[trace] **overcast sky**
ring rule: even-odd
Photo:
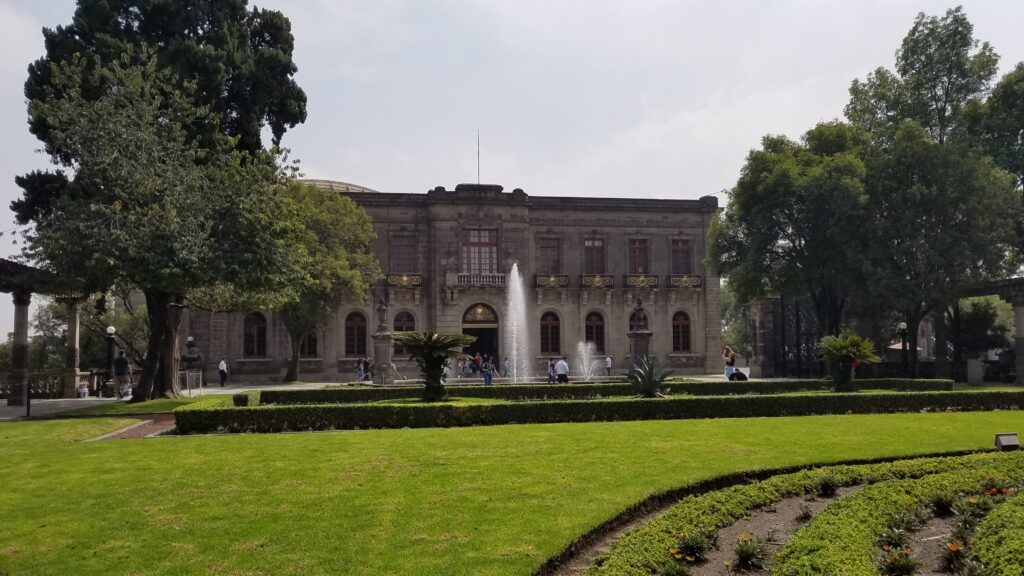
[[[480,129],[480,180],[541,195],[695,198],[733,186],[746,153],[768,132],[796,137],[819,121],[841,117],[850,81],[880,66],[892,67],[894,52],[919,11],[938,15],[957,3],[926,0],[760,0],[740,1],[464,0],[262,0],[255,5],[282,10],[291,20],[296,41],[297,80],[308,95],[308,121],[285,135],[284,143],[301,162],[306,177],[338,179],[389,192],[415,192],[477,180],[476,130]],[[23,89],[27,64],[43,54],[41,28],[69,23],[75,0],[0,0],[0,132],[0,257],[16,253],[9,202],[20,194],[13,176],[48,165],[27,129]],[[1024,58],[1024,1],[963,1],[978,38],[993,43],[1005,71]],[[9,296],[0,295],[0,335],[11,331],[13,307]]]

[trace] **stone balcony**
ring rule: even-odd
[[[459,287],[487,287],[504,288],[506,285],[506,274],[502,273],[456,273],[455,285]]]
[[[628,288],[658,288],[658,276],[649,274],[626,274],[624,277],[624,285]]]
[[[678,275],[674,274],[668,276],[669,287],[674,288],[696,289],[702,287],[702,278],[700,275],[686,274]]]
[[[423,275],[418,273],[403,273],[401,274],[388,274],[386,279],[388,287],[397,288],[417,288],[423,286]]]
[[[615,279],[614,275],[608,274],[593,274],[589,275],[580,275],[580,288],[613,288],[615,284]]]
[[[537,274],[535,277],[535,288],[567,288],[569,285],[569,276],[562,274]]]

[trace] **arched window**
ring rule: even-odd
[[[672,323],[672,348],[674,353],[688,353],[692,352],[691,345],[690,318],[687,313],[680,311],[673,316]]]
[[[364,357],[367,353],[367,322],[365,316],[358,312],[352,312],[346,317],[345,324],[345,353],[346,357]]]
[[[310,332],[301,339],[299,347],[299,354],[300,358],[318,358],[318,339],[315,332]]]
[[[243,356],[246,358],[265,358],[267,354],[267,322],[265,317],[259,313],[254,312],[245,316],[243,323],[244,339],[244,352]]]
[[[585,340],[589,342],[593,342],[597,352],[601,353],[605,353],[605,328],[603,316],[598,312],[591,312],[586,316],[585,323]]]
[[[542,355],[561,355],[560,342],[560,324],[559,317],[553,312],[545,312],[540,319],[540,346]]]
[[[411,313],[402,311],[396,314],[394,321],[394,332],[415,331],[415,320]],[[393,357],[404,359],[409,355],[409,351],[402,346],[396,344],[394,347]]]

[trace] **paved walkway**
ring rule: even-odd
[[[51,417],[71,411],[94,406],[111,404],[120,400],[112,398],[99,398],[91,397],[83,399],[32,399],[30,408],[32,417]],[[23,406],[7,406],[4,400],[4,405],[0,407],[0,422],[23,419],[27,409]]]

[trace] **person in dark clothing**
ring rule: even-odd
[[[131,364],[127,358],[124,351],[121,351],[118,357],[113,361],[114,379],[114,393],[117,398],[122,398],[125,391],[131,387],[133,374]]]

